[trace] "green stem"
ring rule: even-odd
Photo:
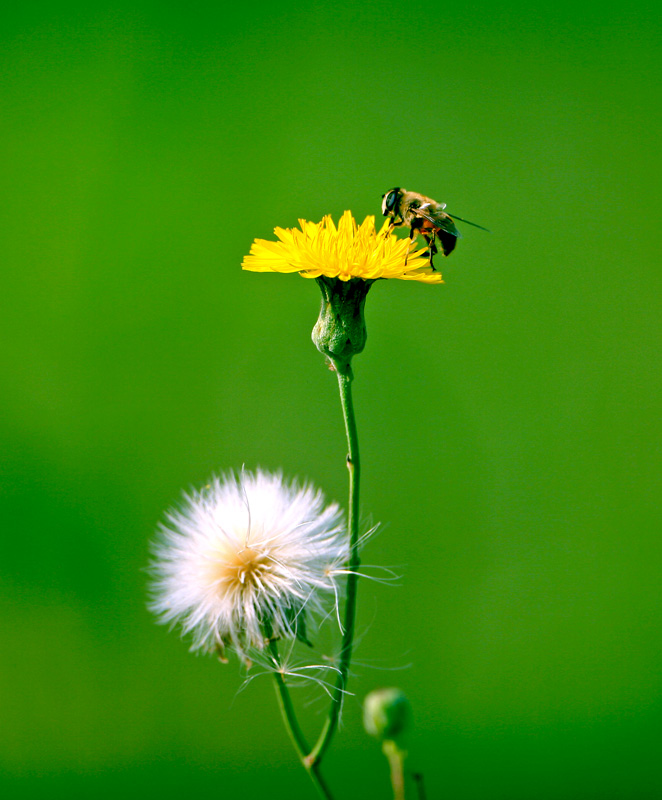
[[[350,535],[350,546],[344,619],[344,628],[339,663],[339,670],[332,696],[331,706],[326,720],[316,744],[304,760],[305,764],[311,767],[319,765],[331,742],[337,728],[349,671],[352,653],[355,624],[359,560],[359,499],[360,465],[358,439],[351,392],[352,371],[349,365],[344,366],[335,361],[348,444],[347,464],[349,475],[349,493],[348,528]]]
[[[392,787],[394,800],[405,800],[404,767],[404,759],[405,755],[404,751],[399,748],[395,741],[386,739],[383,743],[382,749],[389,762]]]
[[[419,800],[426,800],[426,796],[423,777],[422,773],[412,773],[412,777],[415,782],[417,790]]]
[[[275,641],[269,642],[269,649],[278,668],[273,672],[279,704],[284,721],[290,737],[299,756],[303,760],[309,748],[299,725],[295,712],[290,693],[285,682],[284,676],[281,670],[281,665],[277,645]]]
[[[269,642],[269,648],[278,668],[274,673],[275,683],[282,715],[287,729],[299,756],[321,796],[326,800],[334,800],[320,773],[321,761],[329,746],[337,728],[351,661],[355,624],[359,560],[359,496],[360,464],[357,432],[351,390],[352,372],[348,364],[344,365],[336,361],[335,365],[338,377],[340,396],[348,444],[347,466],[349,475],[349,493],[348,526],[350,537],[350,546],[344,617],[344,626],[337,679],[332,694],[331,706],[318,740],[310,752],[297,720],[291,698],[282,672],[276,641]]]
[[[277,667],[273,674],[281,713],[287,730],[302,763],[308,773],[320,796],[326,800],[334,800],[320,772],[319,764],[307,764],[305,756],[309,749],[303,733],[298,723],[291,697],[281,670],[281,664],[276,642],[270,640],[269,648]]]

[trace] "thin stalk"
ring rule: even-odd
[[[352,373],[348,364],[344,370],[336,363],[341,403],[345,424],[348,445],[347,466],[349,475],[348,527],[350,535],[350,546],[344,618],[344,628],[339,663],[339,671],[332,695],[331,706],[318,740],[303,762],[311,768],[319,765],[331,742],[337,728],[349,671],[352,654],[355,623],[359,560],[359,500],[360,464],[358,438],[351,392]]]
[[[301,761],[321,797],[325,800],[334,800],[320,772],[319,764],[308,764],[305,756],[309,749],[307,742],[298,722],[290,694],[283,674],[280,668],[281,664],[276,642],[270,640],[269,649],[278,669],[273,672],[279,705],[285,726]]]
[[[303,760],[309,749],[308,745],[302,732],[297,719],[291,697],[283,675],[281,669],[281,665],[277,645],[275,641],[270,641],[269,645],[269,649],[278,669],[273,672],[279,704],[285,725],[299,757]]]
[[[412,777],[414,780],[416,785],[418,796],[418,800],[426,800],[426,794],[424,784],[424,779],[422,773],[412,773]]]
[[[360,465],[358,439],[351,392],[352,373],[348,365],[343,369],[336,363],[341,403],[345,424],[348,446],[347,465],[349,476],[348,527],[350,535],[350,546],[344,617],[344,628],[339,663],[339,671],[333,691],[330,709],[319,737],[311,751],[299,725],[288,689],[280,667],[280,660],[275,640],[269,643],[269,648],[278,668],[274,673],[275,683],[283,720],[301,761],[308,772],[320,795],[325,800],[334,800],[320,773],[321,761],[329,746],[337,728],[349,671],[354,639],[359,560],[359,497]]]
[[[404,751],[399,748],[395,741],[386,739],[383,743],[382,749],[389,762],[391,782],[393,790],[393,796],[394,800],[405,800],[404,765],[404,759],[405,755]]]

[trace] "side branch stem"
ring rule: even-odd
[[[333,691],[331,704],[328,715],[317,742],[303,762],[311,768],[319,765],[327,750],[336,731],[345,691],[352,654],[355,623],[359,560],[359,503],[360,463],[357,431],[351,392],[352,373],[349,365],[344,366],[336,361],[335,365],[338,377],[341,403],[344,417],[348,445],[347,466],[349,474],[348,528],[350,535],[350,546],[344,618],[344,628],[339,663],[339,671]]]
[[[334,800],[320,772],[319,764],[309,764],[306,760],[306,754],[309,748],[304,735],[299,725],[289,691],[283,674],[277,645],[275,641],[269,641],[269,649],[277,669],[273,672],[279,705],[284,722],[301,762],[310,776],[321,798],[325,800]]]

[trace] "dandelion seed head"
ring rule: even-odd
[[[264,650],[267,635],[282,638],[305,637],[305,622],[327,613],[327,607],[337,602],[339,589],[335,566],[347,559],[348,539],[339,506],[325,503],[322,493],[309,485],[286,481],[281,475],[259,471],[225,475],[212,480],[204,489],[185,495],[181,508],[168,513],[154,548],[152,599],[150,606],[162,622],[180,626],[182,633],[192,635],[192,649],[216,650],[231,646],[244,657],[251,649]]]

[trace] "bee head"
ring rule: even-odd
[[[398,186],[388,191],[386,194],[382,195],[383,200],[382,205],[382,212],[384,216],[393,216],[402,196],[402,191]]]

